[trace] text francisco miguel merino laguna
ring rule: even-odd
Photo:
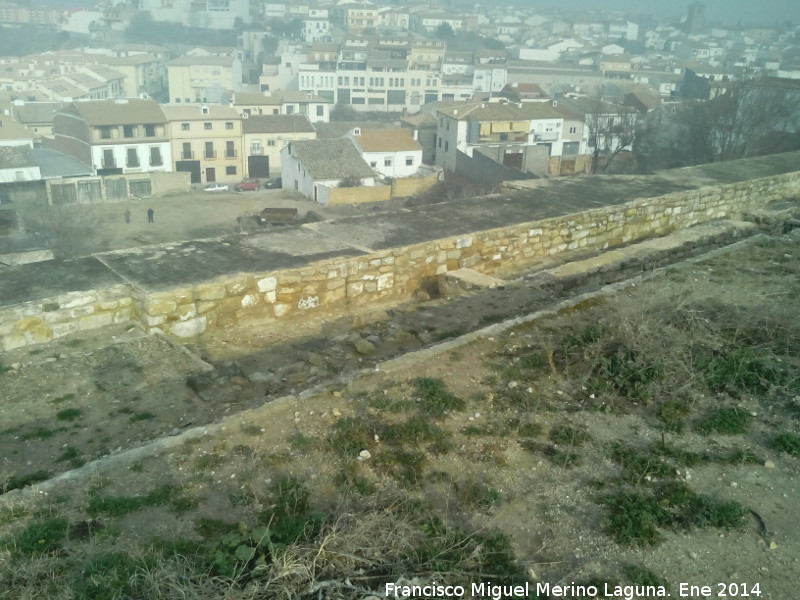
[[[470,598],[474,599],[509,600],[516,598],[525,599],[531,597],[531,592],[552,597],[577,598],[590,598],[605,597],[626,600],[667,597],[669,594],[664,586],[648,585],[615,585],[604,584],[603,589],[593,585],[552,585],[548,583],[537,582],[534,587],[528,583],[516,585],[500,585],[484,583],[473,583],[469,586],[439,584],[433,582],[425,585],[418,585],[387,583],[383,596],[407,600],[424,600],[433,599],[450,600]]]

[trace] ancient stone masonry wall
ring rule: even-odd
[[[550,257],[572,250],[598,251],[665,234],[718,218],[736,218],[770,203],[800,196],[800,171],[735,183],[703,187],[557,217],[362,254],[318,261],[299,268],[232,275],[190,286],[149,293],[134,284],[111,285],[106,289],[71,294],[0,308],[0,347],[6,350],[53,339],[72,333],[120,323],[133,323],[152,333],[161,332],[178,339],[190,338],[204,333],[266,320],[340,316],[375,302],[402,302],[418,289],[447,271],[464,268],[501,276],[506,272],[532,267]]]
[[[800,192],[800,172],[740,183],[676,193],[539,221],[382,251],[359,257],[318,262],[298,270],[246,274],[188,289],[173,290],[148,296],[141,308],[141,321],[148,331],[160,331],[179,338],[191,337],[212,329],[222,329],[251,321],[308,316],[337,316],[377,301],[406,299],[429,280],[447,271],[465,267],[489,274],[532,266],[548,257],[572,250],[598,250],[622,245],[718,218],[735,218],[751,210],[778,200],[795,196]]]
[[[0,310],[0,348],[5,351],[49,341],[80,332],[99,329],[116,324],[132,323],[132,310],[134,305],[128,285],[121,284],[100,290],[72,292],[58,296],[25,303]]]

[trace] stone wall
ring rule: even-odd
[[[464,267],[488,274],[499,274],[533,266],[544,259],[567,251],[596,250],[619,246],[719,218],[738,218],[747,212],[775,201],[797,196],[800,191],[800,172],[733,184],[676,193],[594,210],[376,252],[363,256],[318,262],[297,270],[254,273],[189,288],[150,295],[141,306],[141,321],[148,331],[158,331],[180,338],[195,336],[209,330],[226,328],[250,321],[297,317],[344,315],[363,305],[386,300],[401,302],[442,273]]]
[[[0,312],[0,347],[5,351],[48,341],[84,331],[96,330],[116,324],[131,323],[133,303],[129,286],[122,284],[98,290],[71,292],[58,296],[25,303],[14,307],[4,307]]]
[[[391,187],[384,185],[379,185],[375,186],[343,187],[328,188],[327,186],[319,186],[317,201],[323,204],[334,205],[353,204],[357,204],[369,202],[379,202],[388,200],[391,196]]]
[[[148,332],[161,332],[179,339],[190,338],[207,332],[265,320],[338,316],[378,301],[399,303],[447,271],[465,267],[496,276],[531,267],[549,257],[573,250],[593,251],[620,246],[719,218],[736,219],[751,211],[776,201],[800,197],[800,171],[734,183],[704,187],[561,216],[358,255],[332,258],[298,268],[238,274],[195,285],[150,293],[121,282],[106,289],[78,292],[0,309],[0,345],[6,350],[53,339],[71,333],[108,326],[115,323],[136,323]]]
[[[424,177],[415,177],[397,178],[392,181],[392,189],[391,193],[392,197],[404,197],[413,196],[425,192],[434,186],[439,180],[439,173],[435,172]]]

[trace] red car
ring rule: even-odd
[[[249,191],[256,190],[261,188],[261,183],[259,179],[255,178],[246,178],[241,181],[234,186],[235,191]]]

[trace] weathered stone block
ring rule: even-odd
[[[197,315],[197,310],[195,304],[182,304],[177,307],[177,312],[179,320],[185,321],[194,317]]]
[[[458,249],[471,247],[473,243],[473,239],[470,235],[466,237],[456,239],[455,246]]]
[[[72,308],[87,305],[97,302],[98,298],[96,293],[82,293],[79,295],[69,294],[67,299],[61,303],[62,308]]]
[[[115,309],[119,306],[119,302],[116,300],[106,300],[104,301],[99,301],[96,306],[99,310],[106,311]]]
[[[393,286],[394,277],[392,273],[381,274],[377,279],[377,289],[381,291],[392,288]]]
[[[109,312],[105,312],[103,313],[99,313],[80,318],[79,323],[79,328],[83,331],[96,329],[109,326],[113,323],[113,313]]]
[[[324,292],[321,297],[321,303],[325,305],[329,305],[335,303],[344,299],[347,295],[345,286],[341,286],[341,287]]]
[[[336,279],[332,279],[327,282],[326,287],[328,290],[332,290],[345,287],[345,280],[339,278]]]
[[[269,291],[265,293],[262,295],[264,302],[269,303],[273,303],[277,300],[277,295],[275,291]]]
[[[319,296],[305,296],[299,300],[296,307],[300,310],[305,310],[315,308],[319,306]]]
[[[189,320],[174,322],[169,329],[170,333],[178,337],[184,338],[193,337],[201,334],[207,329],[207,321],[206,316],[202,315]]]
[[[174,311],[177,306],[176,302],[169,300],[163,300],[159,301],[153,302],[147,304],[145,309],[147,313],[152,315],[163,314],[167,314]]]
[[[225,288],[221,286],[203,286],[196,289],[193,296],[196,300],[206,301],[211,300],[219,300],[225,297]]]
[[[241,298],[241,306],[245,308],[255,306],[259,301],[259,297],[254,294],[247,294]]]
[[[79,325],[77,321],[68,321],[66,322],[56,323],[51,325],[52,335],[53,338],[59,338],[79,331]]]
[[[288,315],[291,310],[292,306],[286,303],[277,303],[273,305],[273,312],[276,317],[282,317]]]

